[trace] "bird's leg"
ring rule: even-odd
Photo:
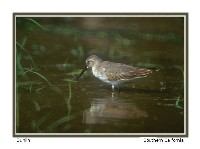
[[[112,89],[114,93],[114,85],[112,85]]]
[[[116,86],[118,88],[118,93],[120,93],[120,89],[118,83]],[[115,87],[113,84],[112,86],[112,90],[114,93],[114,87]]]
[[[115,95],[114,87],[116,86],[112,85],[112,99],[114,99]]]

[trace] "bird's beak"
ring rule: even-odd
[[[86,65],[81,72],[76,78],[76,80],[78,80],[88,68]]]

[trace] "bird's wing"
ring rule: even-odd
[[[106,61],[104,61],[101,65],[100,69],[103,71],[104,71],[104,73],[109,79],[110,80],[119,80],[119,79],[123,80],[127,80],[132,79],[145,77],[149,74],[150,74],[155,70],[151,69],[145,68],[134,67],[127,65],[119,63],[115,63]]]

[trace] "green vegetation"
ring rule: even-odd
[[[144,32],[132,31],[127,34],[130,36],[132,36],[132,39],[125,38],[121,38],[124,33],[119,31],[115,31],[99,30],[93,30],[81,29],[77,27],[68,25],[62,26],[47,25],[47,27],[52,33],[57,34],[70,36],[82,38],[80,37],[92,37],[106,39],[106,38],[109,39],[113,38],[118,40],[120,36],[120,38],[119,42],[124,44],[125,45],[129,45],[135,43],[135,40],[153,40],[165,42],[183,42],[183,38],[180,36],[173,33],[167,33],[163,34],[159,33],[148,33]]]
[[[48,86],[53,86],[47,78],[43,75],[41,73],[37,67],[35,62],[29,51],[25,47],[27,40],[27,35],[25,35],[22,39],[20,43],[17,41],[21,39],[17,39],[16,43],[16,47],[17,47],[15,52],[16,56],[16,106],[16,125],[17,131],[18,131],[20,124],[20,110],[23,110],[20,105],[21,101],[22,103],[21,98],[23,95],[22,90],[28,90],[30,95],[31,94],[33,93],[33,87],[35,92],[38,94],[42,94],[41,90],[45,89]],[[44,30],[45,28],[43,27],[37,22],[32,19],[27,18],[23,19],[24,18],[20,18],[16,20],[17,26],[18,27],[25,26],[25,31],[26,33],[32,31],[38,27]],[[39,111],[41,110],[40,105],[37,101],[37,100],[31,98],[26,100],[30,100],[33,105],[34,108],[35,106],[35,111]],[[35,127],[39,127],[37,125],[37,123]],[[33,76],[36,75],[36,77]]]

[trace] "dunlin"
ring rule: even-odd
[[[120,63],[116,63],[108,61],[102,61],[99,57],[95,55],[90,55],[86,60],[86,66],[78,76],[77,79],[79,79],[86,70],[86,69],[91,67],[93,75],[99,79],[104,82],[112,85],[112,89],[114,92],[114,87],[118,87],[119,90],[119,84],[121,84],[125,82],[139,78],[141,78],[145,77],[155,71],[157,70],[155,69],[145,68],[135,67]]]

